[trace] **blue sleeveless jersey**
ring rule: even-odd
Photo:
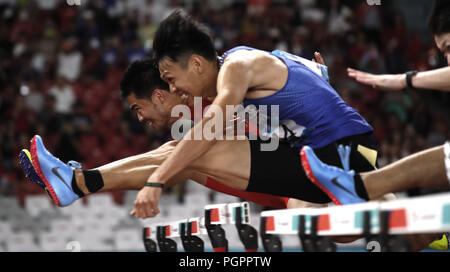
[[[270,105],[279,105],[279,120],[280,126],[286,125],[290,130],[294,130],[298,140],[293,145],[297,148],[307,145],[313,148],[321,148],[340,139],[348,136],[366,133],[373,131],[373,129],[357,111],[348,105],[337,93],[327,81],[327,73],[320,75],[296,59],[297,57],[278,50],[268,53],[275,56],[284,62],[288,69],[288,77],[285,86],[277,92],[266,97],[254,99],[244,99],[243,103],[245,108],[249,105],[253,105],[257,108],[262,105],[266,105],[270,114]],[[222,55],[221,64],[225,60],[226,56],[231,53],[238,50],[259,50],[253,48],[242,46],[238,46],[226,52]]]

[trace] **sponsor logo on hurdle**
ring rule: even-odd
[[[412,214],[412,216],[413,222],[428,221],[432,221],[436,219],[437,219],[437,215],[433,214],[423,214],[419,212],[415,211]]]

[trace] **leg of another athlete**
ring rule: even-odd
[[[155,150],[126,158],[101,166],[94,169],[100,171],[104,186],[97,192],[103,192],[119,190],[138,190],[142,188],[147,179],[171,153],[177,142],[173,141],[167,143]],[[85,179],[81,168],[74,171],[77,184],[80,189],[86,195],[90,194],[85,184]],[[178,183],[188,180],[193,174],[188,171],[183,171],[168,183],[167,186],[170,187]],[[201,178],[196,179],[203,180]]]
[[[219,181],[233,188],[242,190],[246,188],[248,183],[250,163],[250,154],[248,146],[248,141],[239,141],[219,141],[190,167],[178,175],[167,183],[165,187],[170,187],[178,183],[191,179],[203,185],[206,185],[206,177],[210,177]],[[99,170],[103,181],[103,187],[97,192],[102,192],[120,190],[138,190],[142,188],[148,178],[164,161],[172,152],[177,143],[173,141],[168,143],[155,150],[126,158],[95,168],[95,170]],[[81,191],[86,195],[90,194],[85,183],[85,178],[83,174],[83,169],[76,169],[75,174],[76,182]]]
[[[376,199],[389,192],[398,192],[413,188],[435,188],[448,189],[450,184],[447,175],[446,163],[444,161],[449,159],[444,156],[444,145],[434,148],[428,149],[424,151],[414,154],[378,170],[360,174],[370,199]]]
[[[246,140],[237,140],[217,141],[212,148],[189,166],[189,169],[208,176],[224,184],[229,187],[239,190],[256,193],[263,193],[281,197],[292,198],[313,203],[326,203],[331,201],[322,191],[309,181],[302,166],[299,154],[291,148],[290,144],[280,142],[277,149],[272,151],[265,151],[263,147],[269,141],[253,140],[244,139]]]
[[[222,183],[231,188],[244,191],[248,186],[250,175],[251,160],[250,145],[248,140],[221,140],[215,142],[215,144],[204,154],[190,165],[188,169],[196,173],[207,176]]]

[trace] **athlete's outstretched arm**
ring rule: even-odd
[[[348,75],[360,83],[369,85],[376,89],[390,90],[395,91],[401,90],[407,88],[406,78],[406,74],[384,75],[376,75],[348,68]],[[446,91],[450,91],[450,67],[443,68],[419,73],[412,77],[412,86],[418,89],[422,89]]]

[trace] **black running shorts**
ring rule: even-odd
[[[280,142],[278,149],[270,152],[260,150],[261,140],[250,140],[251,156],[251,168],[249,184],[246,190],[252,192],[265,193],[285,197],[293,198],[314,203],[326,203],[331,202],[328,196],[309,180],[303,169],[299,152],[294,151],[288,143]],[[337,149],[338,144],[351,145],[352,149],[350,157],[350,168],[358,172],[367,172],[375,169],[363,155],[357,151],[358,144],[377,151],[374,138],[372,133],[351,136],[341,139],[322,148],[314,149],[315,153],[324,163],[343,168]]]

